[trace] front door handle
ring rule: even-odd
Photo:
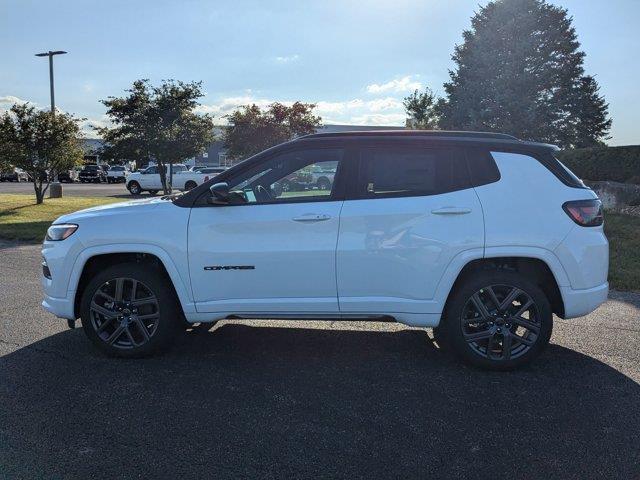
[[[434,209],[430,212],[433,214],[442,215],[461,215],[471,213],[471,209],[463,207],[441,207],[443,208]]]
[[[329,220],[332,216],[325,214],[303,214],[305,215],[298,216],[293,218],[294,221],[299,222],[311,223],[324,221]]]

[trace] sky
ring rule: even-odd
[[[56,107],[84,118],[84,131],[107,122],[100,99],[122,95],[135,79],[147,78],[156,83],[166,79],[202,81],[205,93],[200,110],[215,115],[218,121],[240,104],[253,103],[263,106],[275,101],[292,102],[297,100],[317,103],[316,113],[322,116],[324,122],[359,125],[404,125],[403,96],[427,85],[440,95],[453,63],[451,57],[455,44],[462,42],[462,31],[470,27],[470,17],[486,0],[400,0],[186,1],[0,0],[0,109],[5,109],[16,101],[28,101],[45,109],[49,104],[48,61],[33,54],[49,50],[67,50],[69,54],[55,57]],[[636,60],[640,49],[640,0],[554,0],[550,2],[568,9],[586,55],[585,72],[595,76],[609,105],[613,123],[609,145],[640,144],[640,63]]]

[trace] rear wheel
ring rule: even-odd
[[[442,324],[438,328],[438,335],[444,344],[469,363],[480,367],[497,370],[509,370],[530,362],[541,353],[548,344],[552,330],[553,322],[551,306],[543,291],[535,284],[516,272],[479,272],[463,281],[451,295],[447,303]]]
[[[81,315],[83,328],[87,336],[96,347],[109,356],[122,357],[142,357],[157,353],[167,348],[180,330],[180,311],[174,294],[163,274],[156,267],[140,264],[118,264],[103,270],[90,281],[83,294],[81,302]]]
[[[189,190],[193,189],[193,188],[197,187],[197,186],[196,182],[192,181],[187,181],[185,184],[185,185],[184,189],[188,191]]]

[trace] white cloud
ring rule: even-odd
[[[372,100],[367,102],[367,107],[373,112],[377,112],[381,111],[402,109],[403,107],[402,101],[396,98],[392,97],[387,97],[379,99]]]
[[[317,104],[314,113],[321,116],[324,123],[334,124],[373,125],[404,125],[406,117],[401,99],[390,96],[366,100],[357,98],[341,101],[316,101],[305,99],[299,99],[302,101]],[[256,104],[261,108],[265,108],[276,101],[290,106],[294,101],[286,100],[272,99],[254,96],[251,91],[247,91],[244,95],[224,97],[215,102],[200,105],[196,110],[200,113],[206,113],[214,115],[217,123],[225,123],[224,115],[230,114],[241,105]]]
[[[301,58],[298,54],[292,54],[294,55],[283,56],[279,56],[275,57],[275,62],[281,64],[285,64],[289,63],[296,62]]]
[[[388,126],[401,126],[405,125],[406,115],[405,113],[395,113],[381,114],[375,113],[373,114],[364,114],[351,117],[347,123],[355,125],[365,125]]]
[[[342,114],[348,111],[361,108],[366,104],[360,99],[354,99],[349,101],[339,102],[334,102],[320,101],[316,102],[316,107],[315,112],[321,115]]]
[[[376,94],[391,92],[397,93],[410,92],[417,89],[421,89],[422,85],[419,81],[414,80],[414,76],[408,75],[403,77],[394,79],[388,82],[381,84],[371,84],[366,87],[366,91],[369,93]]]
[[[86,137],[93,138],[98,136],[98,133],[93,128],[102,128],[110,125],[109,118],[105,115],[103,115],[99,118],[85,118],[80,122],[80,126],[81,130]]]
[[[4,111],[8,110],[15,104],[21,104],[30,103],[34,106],[38,105],[32,102],[29,102],[18,97],[10,95],[6,96],[0,96],[0,111]]]
[[[196,109],[196,113],[205,113],[220,117],[231,113],[239,107],[245,105],[255,104],[261,108],[264,108],[278,100],[262,98],[255,98],[249,89],[244,95],[227,97],[224,97],[217,101],[212,103],[199,105]],[[282,103],[290,106],[293,102],[280,101]]]

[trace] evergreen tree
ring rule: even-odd
[[[599,144],[606,138],[611,125],[608,115],[608,105],[600,94],[595,79],[585,74],[583,64],[585,55],[581,50],[571,18],[565,9],[551,5],[542,0],[496,0],[481,8],[471,21],[471,29],[463,32],[464,43],[456,46],[452,58],[456,65],[456,70],[450,72],[451,81],[445,84],[446,100],[440,104],[441,126],[449,129],[482,130],[510,133],[521,139],[543,141],[567,147],[584,147]]]

